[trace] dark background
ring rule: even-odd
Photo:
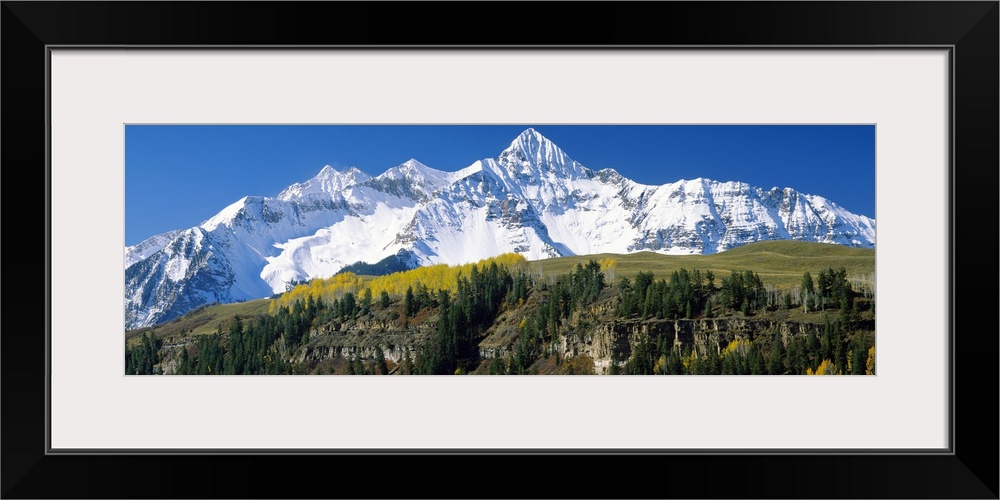
[[[6,498],[58,497],[79,498],[487,497],[890,498],[998,498],[997,308],[998,122],[998,2],[757,2],[529,3],[417,3],[175,2],[2,2],[0,18],[2,75],[2,162],[6,200],[2,220],[9,241],[1,249],[7,265],[2,342],[2,495]],[[106,454],[91,456],[45,454],[45,339],[47,320],[47,194],[45,152],[45,45],[126,45],[483,44],[710,45],[907,45],[954,45],[954,162],[952,173],[954,415],[954,454],[920,455],[825,454],[561,455],[534,454],[413,456],[357,455]],[[843,408],[845,421],[869,418],[864,408]],[[303,425],[314,418],[289,411],[289,420],[273,425]],[[557,424],[558,416],[547,416],[548,426]],[[737,415],[755,408],[733,408]]]

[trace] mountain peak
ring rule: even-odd
[[[561,178],[576,178],[589,176],[589,170],[572,159],[557,145],[533,128],[527,128],[512,141],[509,147],[502,151],[497,161],[513,176],[525,176],[532,178],[549,177],[553,176]]]
[[[536,130],[532,128],[527,128],[516,137],[505,151],[511,151],[518,150],[530,153],[538,150],[545,146],[550,145],[558,150],[558,147]]]
[[[519,135],[514,141],[523,140],[529,140],[537,142],[548,141],[542,134],[533,128],[529,127],[523,131]]]
[[[422,182],[423,178],[427,176],[437,177],[446,173],[440,171],[426,165],[414,158],[410,159],[394,167],[390,168],[375,178],[378,179],[391,179],[402,178]]]
[[[435,169],[424,164],[414,158],[408,160],[387,170],[364,184],[366,186],[382,192],[413,200],[426,200],[435,192],[453,181],[453,174]]]
[[[438,172],[437,170],[432,168],[413,158],[411,158],[394,168],[407,176],[413,175],[418,173],[431,172]]]
[[[310,197],[332,197],[354,185],[368,180],[372,177],[354,166],[339,171],[330,165],[325,165],[316,176],[302,183],[295,183],[279,193],[278,198],[286,201]]]
[[[340,176],[355,176],[358,174],[364,174],[364,172],[354,166],[342,170],[338,170],[330,165],[325,165],[315,177],[325,177],[337,175]]]

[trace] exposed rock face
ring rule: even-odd
[[[622,361],[630,357],[635,346],[647,339],[655,345],[660,338],[682,350],[689,346],[698,353],[705,353],[708,348],[718,352],[734,340],[750,340],[768,349],[777,332],[786,347],[793,339],[813,333],[818,337],[823,336],[824,324],[750,317],[628,320],[613,319],[617,301],[612,299],[599,302],[564,323],[557,347],[560,356],[567,359],[585,355],[593,360],[596,373],[606,375],[614,359]],[[413,360],[427,342],[433,341],[437,328],[437,316],[433,315],[403,327],[402,320],[370,319],[329,324],[311,331],[309,341],[299,351],[296,361],[311,365],[329,359],[359,357],[370,360],[379,350],[384,358],[399,364],[408,352]],[[517,323],[525,316],[525,308],[503,313],[479,342],[479,355],[484,359],[503,358],[513,354],[518,337]],[[869,320],[859,323],[860,330],[874,331],[874,321]]]
[[[424,323],[417,327],[403,328],[389,321],[360,321],[327,325],[311,332],[310,341],[300,349],[296,361],[312,364],[328,359],[357,357],[369,359],[375,356],[376,352],[381,351],[383,357],[398,364],[405,358],[407,350],[412,358],[418,353],[423,345],[430,339],[436,328],[436,323]]]
[[[821,338],[825,327],[823,323],[809,323],[757,317],[735,317],[688,319],[615,319],[616,297],[607,297],[562,322],[556,350],[561,358],[568,359],[585,356],[593,361],[595,374],[607,374],[614,360],[622,363],[630,357],[635,347],[645,341],[655,345],[661,338],[682,351],[689,347],[700,355],[713,348],[718,353],[733,340],[749,340],[769,350],[774,338],[779,338],[786,347],[795,339],[812,333]],[[436,311],[424,310],[421,317],[405,320],[387,311],[360,319],[329,323],[310,330],[309,339],[300,346],[291,360],[311,368],[325,361],[343,361],[357,357],[369,361],[378,354],[395,365],[402,365],[407,355],[413,363],[425,345],[435,340],[438,319]],[[525,306],[504,311],[478,342],[479,356],[485,360],[513,356],[518,339],[518,323],[533,312],[537,298],[532,297]],[[195,339],[188,337],[176,343],[163,346],[167,353],[159,368],[165,373],[173,373],[177,367],[180,349],[187,347]],[[874,320],[863,320],[857,325],[861,331],[874,332]]]
[[[696,352],[703,353],[710,348],[719,351],[734,340],[749,340],[768,347],[777,331],[785,347],[794,338],[807,335],[811,332],[818,336],[823,336],[823,324],[756,320],[749,318],[718,318],[720,319],[658,320],[615,322],[603,325],[586,334],[572,334],[562,337],[561,354],[567,357],[585,354],[594,359],[596,372],[600,374],[606,374],[613,358],[623,360],[631,356],[632,350],[644,337],[655,343],[663,336],[668,343],[682,349],[689,344]],[[874,323],[870,324],[861,324],[863,330],[874,330]]]
[[[664,336],[667,343],[683,350],[687,345],[700,354],[711,348],[718,352],[734,340],[749,340],[769,348],[775,333],[779,334],[784,346],[794,339],[812,333],[821,338],[824,332],[824,324],[737,317],[670,320],[666,319],[632,320],[609,319],[615,303],[608,301],[597,304],[584,313],[588,321],[570,321],[565,334],[560,335],[558,350],[561,357],[569,358],[584,355],[594,359],[595,371],[599,374],[607,374],[613,359],[624,360],[631,356],[633,348],[646,338],[655,345]],[[487,359],[512,355],[517,337],[510,325],[499,322],[480,343],[480,357]],[[860,322],[859,328],[864,331],[874,331],[874,320]]]

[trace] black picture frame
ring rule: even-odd
[[[3,2],[0,16],[2,35],[2,164],[7,180],[4,226],[20,243],[3,246],[10,294],[4,294],[7,327],[2,339],[2,495],[6,498],[61,497],[126,497],[135,498],[371,496],[502,497],[881,498],[998,498],[997,381],[997,267],[995,233],[998,211],[998,65],[998,2],[605,2],[556,3],[543,10],[538,4],[504,3],[134,2]],[[811,454],[561,455],[525,454],[509,455],[445,454],[403,458],[380,455],[120,454],[79,455],[46,453],[46,346],[49,237],[47,230],[47,46],[304,46],[383,45],[540,46],[553,44],[602,46],[741,46],[950,47],[953,73],[951,252],[953,292],[952,453],[922,454]],[[534,27],[516,38],[505,29],[486,29],[516,14]],[[416,463],[431,464],[439,476],[430,478]],[[541,478],[533,489],[525,485],[526,477]],[[852,418],[865,418],[862,408]]]

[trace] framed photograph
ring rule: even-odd
[[[508,475],[528,465],[563,459],[571,469],[595,463],[617,477],[653,463],[649,482],[566,485],[529,493],[504,482],[490,495],[664,496],[666,483],[712,484],[682,497],[997,497],[996,466],[975,457],[996,455],[996,428],[979,428],[971,415],[996,415],[996,404],[960,381],[995,380],[996,354],[996,321],[960,311],[994,306],[993,253],[967,222],[995,217],[997,167],[997,3],[658,3],[670,16],[652,16],[652,5],[581,4],[578,25],[613,34],[615,45],[583,35],[569,45],[517,44],[485,34],[445,45],[435,37],[462,31],[441,20],[401,39],[407,21],[426,9],[404,4],[385,15],[376,4],[115,4],[4,2],[4,161],[10,185],[44,185],[44,206],[20,222],[45,242],[44,253],[11,246],[7,262],[32,262],[44,270],[39,291],[8,299],[9,310],[36,317],[4,335],[4,496],[303,496],[287,483],[212,486],[183,471],[206,467],[254,468],[279,478],[335,469],[342,475],[382,466],[400,484],[422,484],[418,471],[384,462],[421,454],[451,471],[458,496],[476,496],[483,466]],[[730,270],[709,258],[739,246],[760,271],[721,276],[718,292],[697,269],[657,283],[599,273],[635,271],[634,251],[699,254],[705,270]],[[723,327],[681,335],[682,325],[720,316],[801,329],[800,335],[744,325],[742,337]],[[702,213],[642,226],[680,196],[727,197]],[[816,269],[817,291],[788,256],[804,260],[818,244],[857,252]],[[371,490],[360,484],[347,487],[350,496],[435,496],[435,489]],[[244,312],[262,306],[283,324],[240,322],[211,302]],[[587,320],[635,327],[621,338],[591,333]],[[336,331],[387,330],[374,348]],[[822,228],[780,212],[785,207],[827,217]],[[821,314],[828,326],[811,333],[794,318]],[[672,270],[657,256],[640,264],[668,276]],[[421,299],[420,284],[433,280],[441,294]],[[412,377],[323,376],[366,373],[418,374]],[[717,471],[739,469],[738,481],[717,481]],[[170,467],[151,487],[146,468]],[[697,33],[682,19],[714,19]],[[295,334],[302,315],[320,327]],[[563,258],[595,256],[575,269]],[[750,376],[835,373],[843,377]],[[86,461],[87,481],[51,481],[77,477]],[[718,374],[659,378],[652,373]],[[499,304],[468,288],[491,290]],[[570,376],[577,371],[631,376]],[[488,274],[460,267],[477,261]]]

